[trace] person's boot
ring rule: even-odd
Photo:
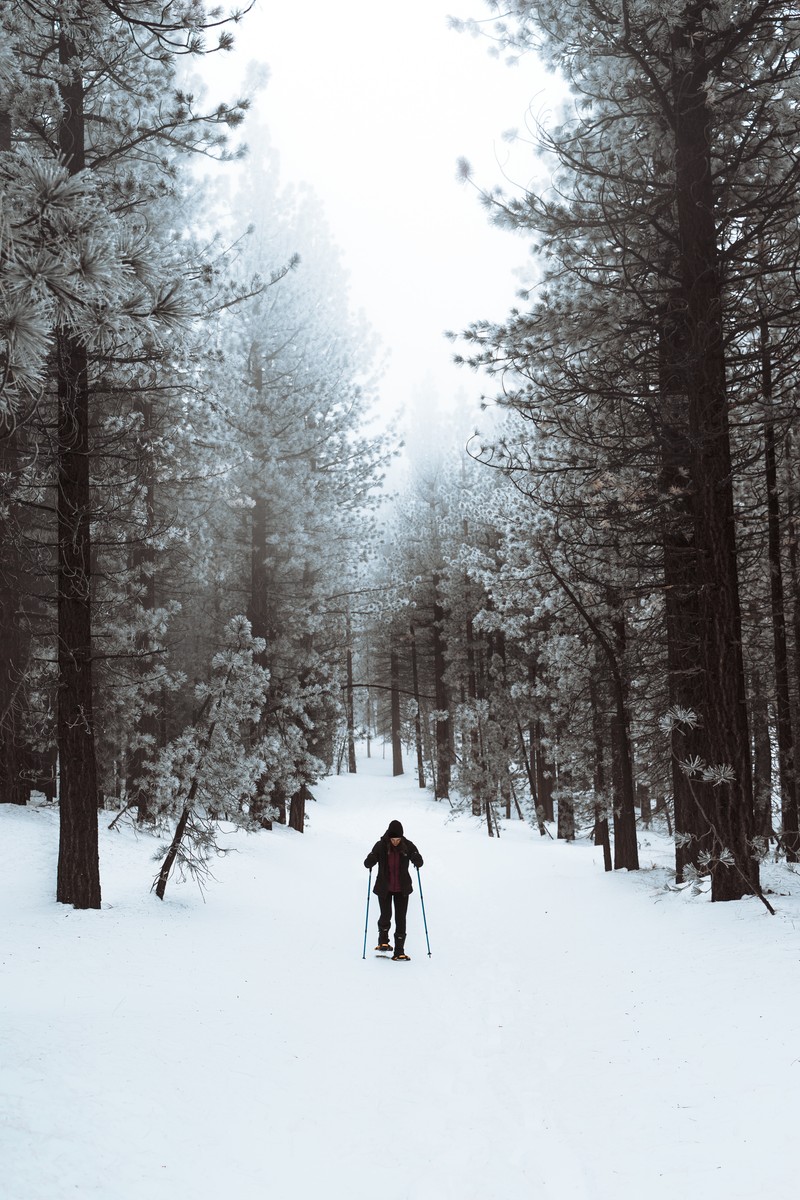
[[[389,937],[388,930],[379,929],[379,934],[378,943],[375,948],[376,951],[381,952],[392,952],[392,947],[389,941]]]
[[[404,952],[404,943],[405,939],[401,940],[395,937],[395,946],[393,956],[393,960],[398,961],[410,961],[410,957]]]

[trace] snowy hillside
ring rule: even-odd
[[[58,820],[54,811],[0,807],[0,1189],[3,1200],[368,1200],[661,1200],[695,1193],[707,1200],[790,1197],[800,1103],[800,906],[796,895],[772,897],[779,914],[772,919],[757,900],[711,906],[706,898],[664,891],[662,871],[606,876],[591,846],[558,844],[516,824],[497,840],[420,794],[411,778],[391,780],[386,762],[374,759],[318,788],[306,834],[235,835],[204,903],[194,885],[171,882],[164,905],[148,894],[154,843],[127,830],[102,835],[103,911],[79,912],[53,903]],[[395,816],[426,858],[422,875],[432,954],[428,960],[417,892],[409,908],[408,965],[374,958],[377,908],[371,903],[367,960],[361,960],[368,878],[362,859]]]

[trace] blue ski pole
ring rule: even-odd
[[[428,955],[428,957],[431,957],[431,952],[425,911],[424,900],[419,870],[418,866],[416,869],[418,878],[418,882],[425,932]]]
[[[365,959],[366,955],[366,948],[368,925],[368,919],[371,889],[371,882],[372,868],[370,868],[369,873],[367,899],[365,925],[364,938],[364,942],[362,958]]]

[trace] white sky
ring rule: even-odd
[[[256,103],[280,155],[282,182],[309,182],[320,198],[350,278],[352,308],[362,309],[391,355],[382,390],[383,404],[388,410],[437,402],[449,408],[459,393],[461,402],[479,395],[483,381],[451,363],[453,348],[442,336],[445,329],[457,330],[482,317],[502,318],[513,304],[518,282],[512,270],[525,264],[528,250],[523,239],[491,227],[473,188],[457,180],[456,159],[466,157],[482,185],[502,184],[504,171],[511,168],[515,184],[529,184],[537,168],[533,155],[515,148],[513,168],[503,133],[510,128],[523,128],[529,107],[538,114],[552,108],[557,84],[532,58],[516,69],[489,55],[489,42],[449,30],[446,16],[487,18],[482,0],[335,0],[261,0],[237,32],[237,53],[225,73],[239,85],[252,58],[269,65],[271,81]]]

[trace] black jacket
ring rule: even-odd
[[[377,878],[372,890],[378,896],[388,894],[388,851],[390,847],[388,831],[375,845],[364,861],[365,867],[371,868],[378,864]],[[406,895],[410,895],[413,890],[409,868],[409,861],[418,868],[423,866],[423,860],[416,846],[403,836],[397,848],[400,853],[400,878],[401,892]]]

